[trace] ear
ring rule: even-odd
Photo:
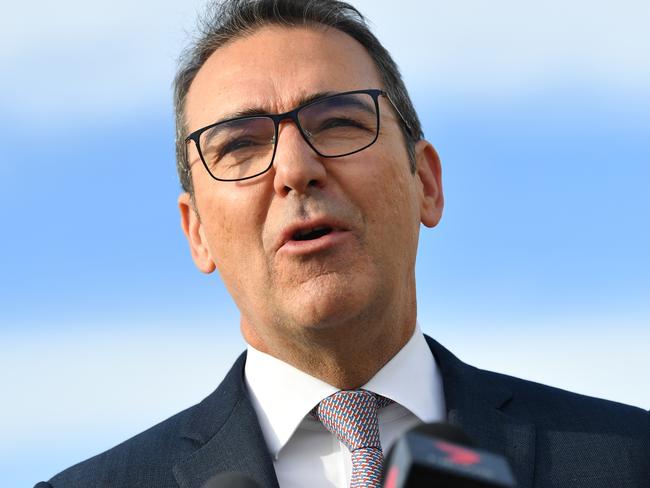
[[[180,195],[178,199],[181,221],[181,227],[188,241],[193,261],[199,270],[207,274],[213,272],[216,268],[215,264],[212,258],[204,232],[200,217],[189,194],[185,192]]]
[[[417,168],[417,174],[422,184],[422,191],[420,205],[420,219],[423,224],[428,227],[433,227],[437,225],[441,219],[444,205],[444,200],[442,188],[442,182],[441,165],[439,157],[433,146],[427,140],[421,140],[416,144],[415,149]]]

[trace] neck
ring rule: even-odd
[[[305,330],[297,337],[277,337],[272,340],[263,340],[249,324],[242,317],[242,332],[246,341],[252,346],[289,364],[306,373],[342,390],[346,390],[358,388],[367,383],[408,341],[414,332],[416,318],[415,299],[412,307],[405,313],[398,314],[384,313],[381,319],[365,320],[361,318],[335,327],[321,328],[312,328]]]

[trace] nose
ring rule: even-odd
[[[304,139],[295,123],[286,121],[280,124],[276,151],[273,164],[275,172],[274,179],[274,188],[276,193],[282,196],[286,196],[293,192],[298,195],[305,194],[310,188],[321,187],[325,184],[327,174],[326,169],[320,158]]]

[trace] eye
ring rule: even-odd
[[[224,155],[236,150],[244,148],[249,147],[254,144],[252,140],[240,138],[241,139],[235,139],[225,144],[221,149],[221,154]]]
[[[269,143],[269,141],[262,141],[258,139],[254,138],[238,138],[230,141],[226,143],[220,148],[219,153],[219,157],[220,159],[230,154],[238,151],[247,150],[253,150],[256,148]]]
[[[339,117],[337,118],[332,118],[324,120],[320,125],[317,130],[320,131],[331,129],[340,128],[357,128],[367,130],[369,129],[361,121],[350,118],[345,118]]]

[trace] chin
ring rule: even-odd
[[[300,284],[285,303],[285,316],[292,317],[288,320],[297,328],[304,330],[321,330],[334,328],[347,324],[351,321],[357,321],[369,313],[369,309],[374,309],[377,302],[376,295],[379,290],[377,286],[358,275],[352,278],[349,274],[328,273],[309,280]]]

